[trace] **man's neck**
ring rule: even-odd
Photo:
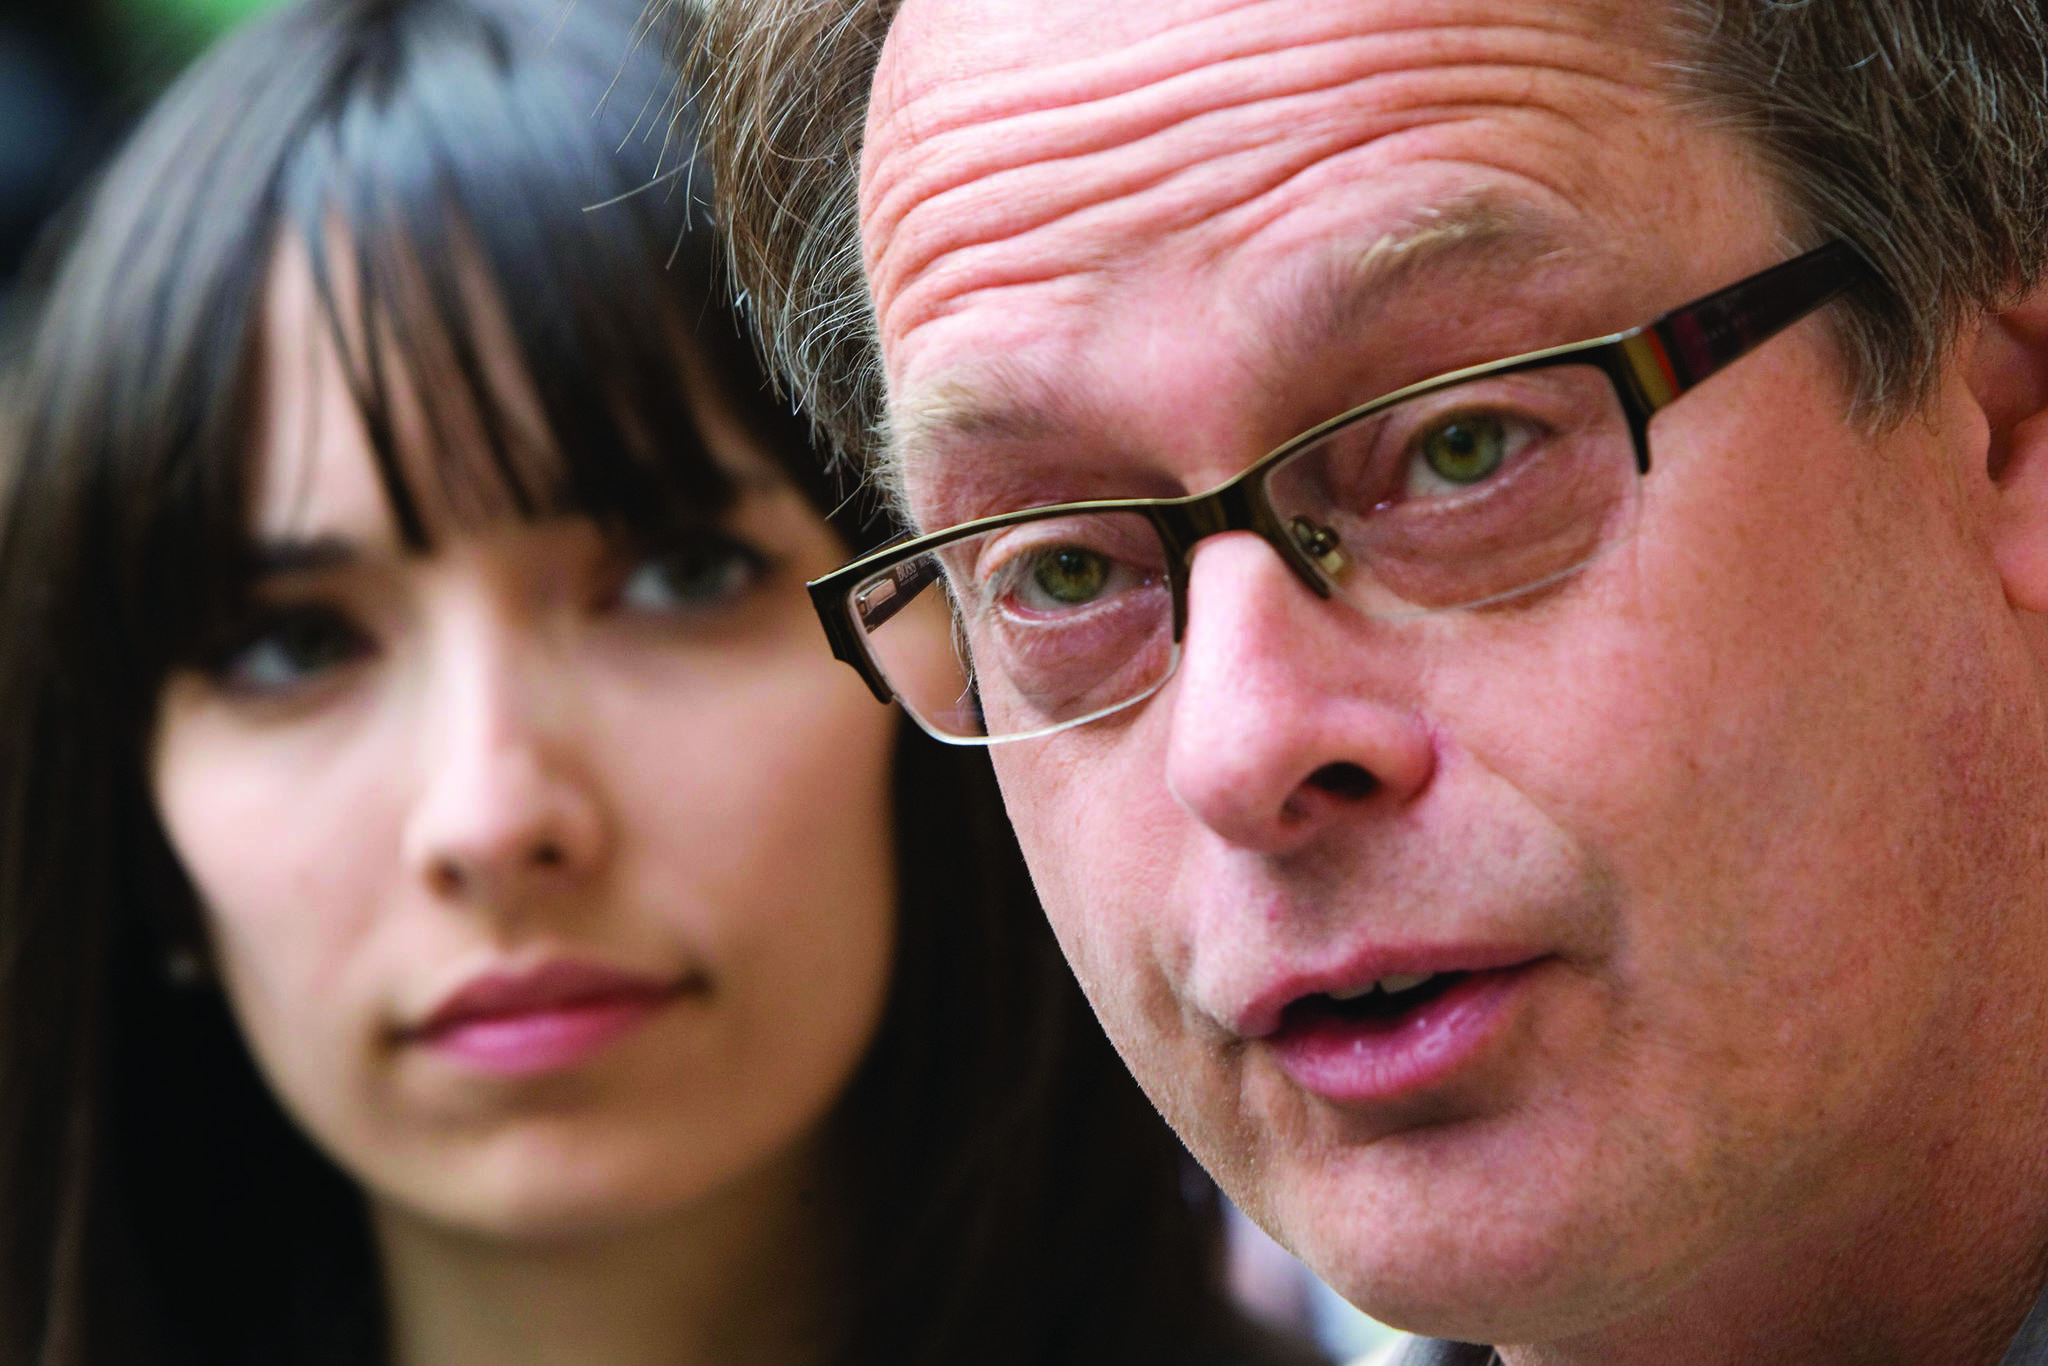
[[[373,1218],[383,1261],[394,1366],[522,1366],[573,1361],[591,1366],[815,1366],[836,1318],[843,1240],[801,1170],[778,1170],[750,1177],[672,1217],[602,1233],[546,1240],[499,1238],[446,1229],[385,1207]]]

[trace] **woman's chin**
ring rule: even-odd
[[[380,1224],[431,1225],[447,1233],[507,1245],[541,1246],[627,1237],[677,1222],[711,1218],[727,1202],[752,1203],[806,1184],[790,1167],[811,1161],[808,1142],[765,1155],[724,1150],[686,1135],[651,1132],[646,1124],[556,1123],[514,1125],[465,1151],[428,1155],[382,1178],[362,1168]]]

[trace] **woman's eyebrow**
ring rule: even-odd
[[[267,538],[256,541],[250,556],[250,573],[255,579],[324,572],[353,565],[364,558],[362,548],[357,542],[340,536],[324,535],[307,538]]]

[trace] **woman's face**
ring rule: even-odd
[[[704,435],[745,492],[718,526],[650,551],[608,541],[588,519],[441,521],[431,554],[402,548],[334,354],[319,338],[304,270],[280,269],[275,280],[252,527],[265,562],[252,618],[208,668],[177,673],[165,688],[150,762],[161,820],[200,897],[217,973],[264,1073],[298,1121],[384,1206],[455,1226],[511,1237],[598,1232],[654,1219],[801,1157],[870,1041],[885,995],[895,909],[889,767],[895,719],[824,652],[801,583],[841,558],[834,535],[729,422],[708,413]]]

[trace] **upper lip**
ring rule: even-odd
[[[1545,956],[1544,952],[1518,946],[1445,945],[1441,946],[1374,946],[1328,968],[1298,973],[1276,979],[1246,1003],[1229,1022],[1232,1032],[1243,1038],[1263,1038],[1279,1030],[1285,1009],[1297,1001],[1316,995],[1354,993],[1385,977],[1397,975],[1423,976],[1444,973],[1472,973],[1519,967]]]
[[[445,997],[410,1033],[425,1037],[479,1019],[511,1017],[601,1002],[640,999],[652,1000],[680,993],[696,980],[695,976],[663,977],[585,960],[556,959],[523,969],[491,969],[475,975]]]

